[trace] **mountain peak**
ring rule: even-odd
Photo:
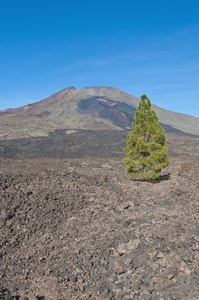
[[[60,91],[56,93],[49,97],[59,96],[66,95],[74,91],[78,91],[77,90],[74,86],[73,86],[63,89]]]
[[[79,90],[72,86],[64,89],[38,102],[15,109],[0,112],[1,118],[0,130],[1,134],[0,139],[36,136],[44,136],[58,129],[66,130],[68,129],[75,130],[80,130],[84,129],[91,130],[127,130],[131,129],[135,111],[137,109],[140,99],[135,97],[116,88],[105,86],[84,87]],[[156,112],[160,122],[167,132],[178,132],[198,135],[199,122],[199,118],[195,118],[184,114],[180,114],[165,110],[159,107],[152,105],[152,107]]]

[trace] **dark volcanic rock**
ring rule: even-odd
[[[82,100],[78,103],[78,112],[81,114],[87,114],[98,113],[101,118],[111,120],[112,123],[117,126],[121,128],[126,129],[127,127],[131,127],[132,123],[134,120],[134,116],[136,109],[134,107],[122,102],[114,101],[105,97],[93,97],[88,99]]]
[[[70,130],[57,130],[46,137],[39,137],[8,140],[0,140],[0,158],[14,158],[18,159],[31,158],[67,158],[86,158],[84,157],[93,158],[124,158],[124,153],[123,149],[126,145],[126,139],[129,131],[125,130],[120,131],[112,130],[102,130],[98,131],[86,130],[77,130],[71,133]],[[176,148],[170,147],[170,155],[175,156],[190,155],[188,154],[194,150],[191,149],[197,149],[198,141],[197,137],[181,135],[167,134],[168,143],[174,144]]]

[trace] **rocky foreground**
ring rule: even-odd
[[[197,155],[188,156],[172,157],[170,165],[158,182],[152,183],[133,181],[125,176],[125,167],[120,159],[46,159],[24,160],[1,160],[0,181],[0,299],[39,300],[90,299],[137,299],[141,300],[158,299],[199,299],[199,164]]]

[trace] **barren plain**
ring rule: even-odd
[[[111,300],[133,299],[140,300],[199,299],[199,156],[199,137],[168,134],[170,164],[163,172],[159,181],[152,183],[130,180],[125,173],[125,166],[122,161],[122,142],[118,151],[115,143],[115,154],[108,149],[100,156],[100,147],[95,147],[96,153],[92,152],[92,141],[87,152],[80,151],[82,155],[45,157],[45,152],[42,158],[32,154],[25,158],[21,153],[18,157],[5,156],[5,149],[13,149],[13,145],[4,144],[1,149],[0,172],[0,299],[36,300],[93,299]]]

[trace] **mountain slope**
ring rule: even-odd
[[[131,129],[135,111],[137,109],[140,99],[126,93],[115,88],[102,86],[103,87],[87,87],[80,89],[72,87],[67,88],[41,101],[15,109],[9,109],[4,111],[0,111],[0,139],[8,139],[38,136],[46,136],[50,133],[58,129],[72,129],[103,130],[118,130]],[[154,105],[152,105],[158,116],[160,122],[166,131],[190,134],[199,135],[199,118],[192,117],[188,115],[181,114],[168,111]]]

